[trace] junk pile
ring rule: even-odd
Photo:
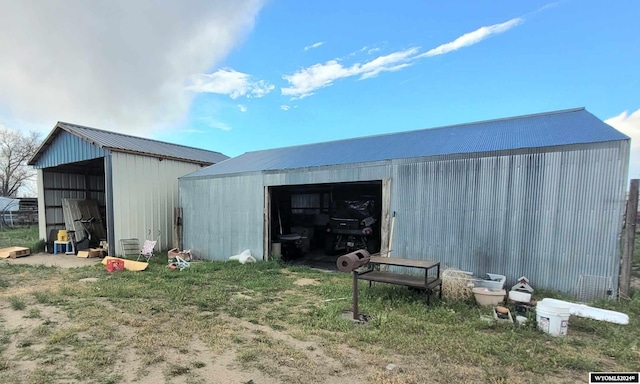
[[[177,257],[179,257],[187,262],[192,261],[192,256],[191,251],[190,249],[181,251],[177,248],[173,248],[168,251],[168,258],[169,260],[173,260]]]
[[[518,283],[512,287],[507,296],[504,286],[506,280],[506,276],[497,274],[488,273],[486,279],[475,279],[474,284],[473,293],[477,303],[483,306],[491,307],[492,313],[492,317],[484,316],[480,317],[490,322],[509,323],[514,323],[514,315],[518,324],[523,324],[528,320],[527,316],[532,296],[533,290],[528,284],[528,279],[524,276],[518,279]],[[515,307],[515,315],[510,311]],[[508,303],[504,302],[508,296]]]
[[[168,267],[175,270],[177,269],[181,271],[185,269],[190,267],[190,263],[193,258],[190,249],[181,251],[177,248],[173,248],[168,251],[168,263],[169,261]]]
[[[190,267],[190,263],[181,257],[176,255],[172,262],[171,260],[169,263],[168,267],[171,269],[177,269],[181,271],[185,269]]]
[[[473,280],[474,284],[472,291],[476,300],[480,305],[487,306],[495,306],[503,302],[506,294],[504,288],[503,290],[506,279],[504,275],[495,274],[491,273],[487,273],[487,279],[482,279],[476,278]]]
[[[488,279],[482,280],[474,279],[473,293],[479,305],[492,306],[493,320],[499,322],[514,323],[510,307],[515,310],[515,319],[518,324],[525,324],[534,310],[537,327],[544,332],[552,336],[564,336],[568,333],[570,315],[623,325],[629,324],[629,318],[627,314],[551,298],[544,298],[536,303],[533,297],[534,290],[531,286],[529,280],[526,276],[521,276],[513,286],[507,295],[503,288],[505,281],[505,276],[494,274],[487,274]],[[507,297],[509,302],[502,306]]]
[[[510,301],[515,305],[516,321],[520,324],[525,324],[528,320],[528,314],[532,307],[533,288],[529,284],[529,279],[522,275],[511,289],[508,296]]]

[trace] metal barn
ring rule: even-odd
[[[131,136],[67,123],[58,122],[29,163],[37,169],[39,226],[39,238],[48,239],[51,229],[65,229],[62,199],[95,200],[106,232],[110,255],[120,254],[120,239],[136,238],[140,240],[160,238],[159,249],[168,249],[172,240],[174,207],[178,205],[178,177],[229,158],[220,153]]]
[[[525,274],[536,287],[573,292],[580,278],[593,277],[607,282],[607,290],[617,288],[620,257],[619,239],[624,208],[630,139],[584,109],[580,108],[437,128],[251,152],[194,172],[179,179],[180,203],[183,210],[184,246],[209,259],[223,260],[248,248],[257,259],[268,259],[273,243],[279,242],[280,233],[301,232],[316,240],[322,236],[322,222],[327,220],[328,203],[335,188],[357,190],[377,197],[380,215],[378,247],[383,255],[391,248],[392,256],[414,259],[437,260],[445,266],[481,274],[490,273],[506,274],[509,284]]]

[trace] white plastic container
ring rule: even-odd
[[[604,321],[616,324],[625,325],[629,323],[629,318],[626,314],[619,312],[584,305],[551,298],[544,298],[541,302],[547,303],[544,305],[549,305],[557,307],[567,307],[571,315],[574,315],[580,317],[589,318],[601,321]]]
[[[494,306],[502,303],[506,294],[506,291],[502,289],[498,290],[491,290],[487,288],[477,287],[472,290],[476,300],[480,305],[485,306]]]
[[[531,293],[527,292],[515,291],[513,290],[509,292],[509,299],[516,302],[526,303],[530,303],[531,299]]]
[[[545,299],[537,303],[536,308],[536,317],[538,328],[552,336],[563,336],[567,335],[570,312],[569,306],[563,305],[562,301],[553,302],[545,301]]]
[[[497,274],[487,273],[489,280],[479,279],[474,279],[474,287],[482,287],[487,288],[493,290],[503,290],[506,279],[506,276]]]

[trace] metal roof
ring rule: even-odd
[[[396,159],[532,148],[611,141],[628,140],[628,137],[606,124],[583,108],[542,113],[427,129],[289,147],[249,152],[197,171],[182,178],[187,178],[253,172],[368,162]]]
[[[28,165],[35,165],[41,155],[49,148],[60,131],[65,131],[79,137],[100,148],[108,149],[115,152],[125,152],[168,159],[172,159],[206,165],[214,164],[220,162],[229,158],[229,157],[218,152],[201,149],[144,138],[63,122],[58,122],[50,134],[49,134],[33,157],[29,161]]]

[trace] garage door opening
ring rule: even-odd
[[[42,191],[45,204],[44,223],[49,253],[53,251],[53,241],[56,237],[57,231],[63,229],[75,231],[75,241],[81,241],[86,235],[83,224],[74,220],[94,217],[95,221],[87,226],[91,232],[92,237],[91,246],[97,246],[101,240],[106,240],[107,236],[106,230],[108,217],[106,211],[105,173],[104,157],[90,160],[72,163],[68,163],[54,167],[44,168],[42,172]],[[82,242],[82,246],[89,247],[88,243]]]
[[[270,241],[268,247],[270,256],[279,249],[283,260],[293,264],[298,264],[327,269],[335,269],[336,257],[365,247],[371,253],[381,252],[382,240],[383,217],[389,215],[383,215],[383,181],[369,181],[365,182],[318,184],[267,187],[268,211],[266,227],[267,237]]]

